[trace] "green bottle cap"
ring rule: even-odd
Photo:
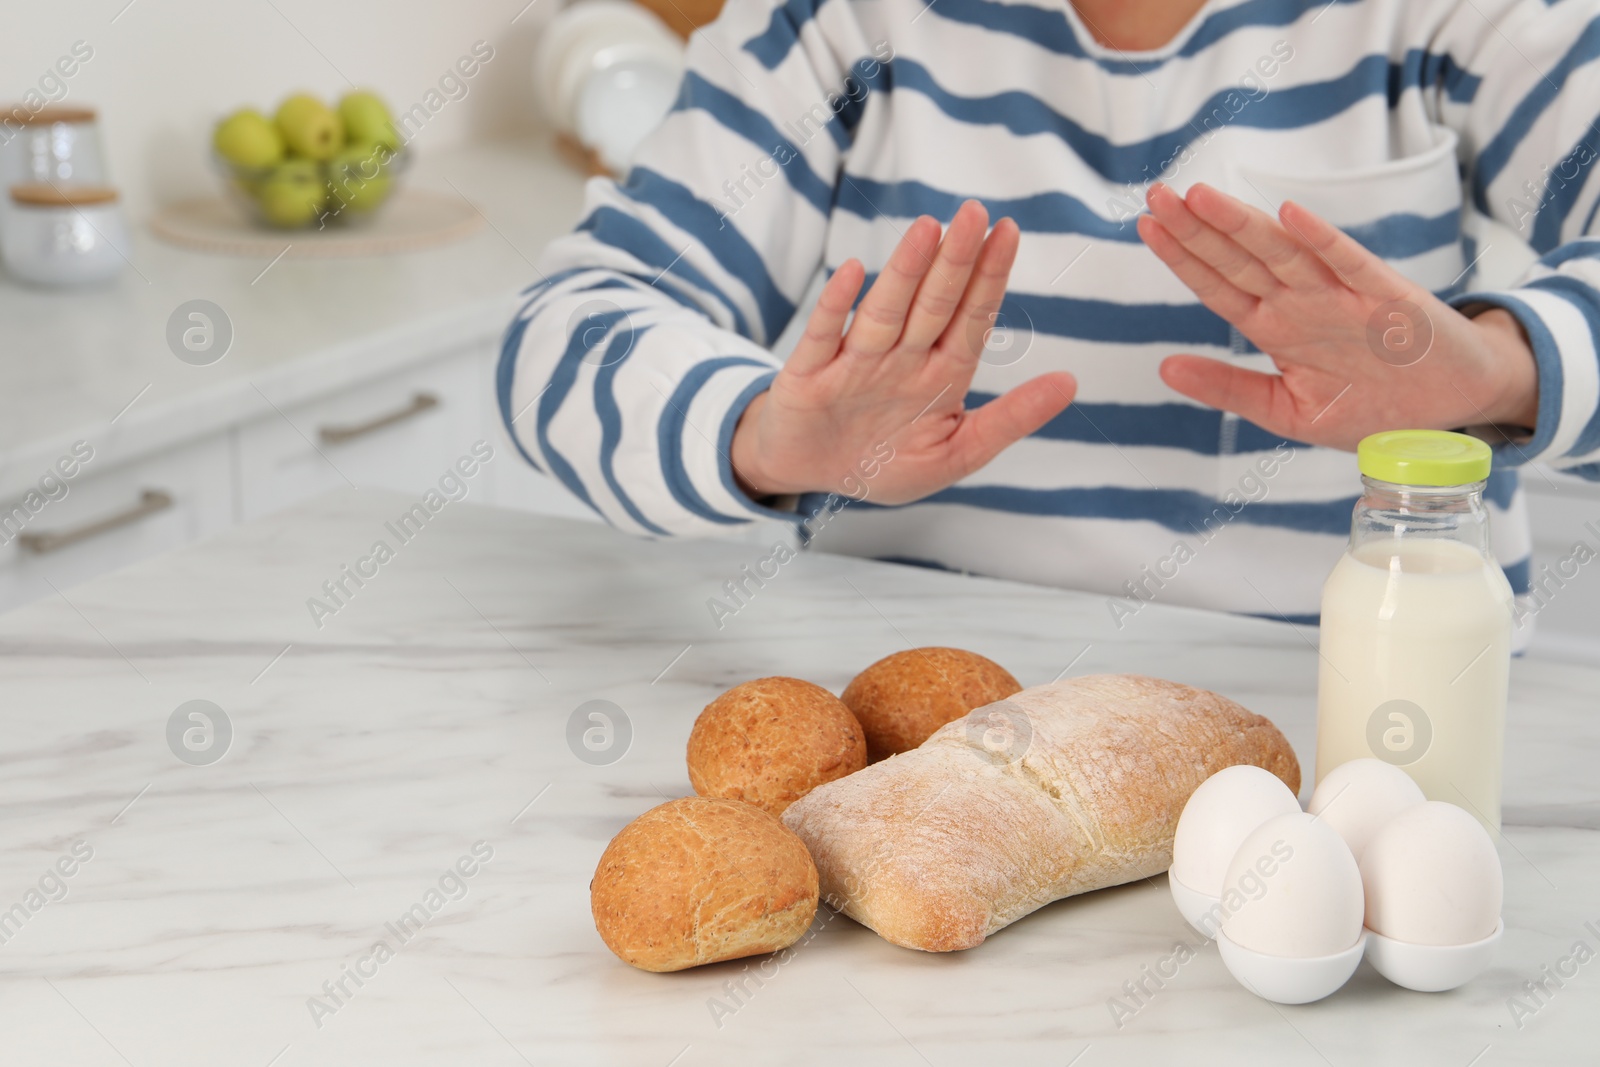
[[[1368,436],[1359,442],[1357,453],[1359,470],[1367,477],[1402,485],[1446,487],[1469,484],[1486,479],[1490,472],[1492,454],[1488,445],[1477,438],[1456,432],[1418,429],[1386,431]]]

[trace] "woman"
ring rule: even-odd
[[[802,521],[819,548],[1103,592],[1120,627],[1149,599],[1314,622],[1322,580],[1342,549],[1358,480],[1352,448],[1367,433],[1398,427],[1468,428],[1497,448],[1489,489],[1495,546],[1518,593],[1528,590],[1529,527],[1515,467],[1534,459],[1600,478],[1600,229],[1600,60],[1600,3],[1590,0],[913,0],[731,0],[718,21],[694,36],[679,100],[622,185],[594,182],[578,232],[553,243],[506,339],[499,377],[500,409],[522,452],[617,526],[644,534],[715,534],[762,517]],[[1509,285],[1484,282],[1477,262],[1493,243],[1529,246],[1542,258]],[[820,267],[828,279],[787,361],[770,352]]]

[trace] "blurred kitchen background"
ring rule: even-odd
[[[347,483],[423,493],[481,437],[497,455],[471,483],[468,500],[584,518],[590,513],[513,454],[494,406],[493,365],[515,291],[533,281],[540,247],[576,222],[586,175],[623,156],[636,128],[669,93],[678,34],[714,13],[715,1],[655,0],[663,17],[634,18],[635,0],[577,0],[596,9],[575,20],[558,0],[336,0],[71,0],[9,7],[0,41],[0,103],[38,121],[0,120],[0,154],[52,127],[52,115],[100,147],[79,156],[79,172],[0,203],[0,229],[13,236],[77,230],[78,246],[6,244],[8,268],[0,280],[0,609],[71,590],[78,583]],[[407,165],[372,222],[279,232],[229,220],[211,138],[217,120],[243,106],[271,114],[288,92],[307,91],[331,103],[356,87],[376,91],[405,128]],[[1600,563],[1570,565],[1577,541],[1600,552],[1600,485],[1535,470],[1526,478],[1535,520],[1535,572],[1570,561],[1539,616],[1534,655],[1600,662]],[[113,276],[94,285],[37,285],[26,274],[97,270]]]

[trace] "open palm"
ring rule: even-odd
[[[982,467],[1007,446],[1036,430],[1068,405],[1077,383],[1063,372],[1042,375],[971,411],[964,402],[1002,296],[1018,246],[1018,230],[1010,219],[1002,219],[986,239],[987,213],[971,200],[960,208],[941,242],[938,221],[925,216],[913,222],[851,320],[849,313],[866,275],[858,260],[845,261],[826,284],[801,340],[768,391],[757,397],[743,415],[734,436],[731,459],[738,477],[754,495],[833,491],[859,497],[862,484],[873,500],[890,504],[911,502],[947,486]]]
[[[1184,198],[1158,182],[1147,195],[1152,214],[1139,218],[1139,235],[1198,297],[1274,360],[1279,374],[1267,374],[1188,354],[1166,359],[1160,374],[1172,388],[1206,404],[1234,412],[1276,434],[1306,442],[1350,450],[1367,434],[1395,428],[1450,428],[1515,420],[1525,410],[1534,372],[1531,360],[1508,359],[1484,329],[1393,269],[1337,228],[1297,204],[1285,203],[1276,219],[1207,185],[1196,184]]]

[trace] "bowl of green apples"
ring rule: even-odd
[[[214,161],[231,196],[257,224],[278,229],[296,229],[360,223],[371,219],[389,198],[411,159],[387,106],[374,92],[359,90],[346,94],[332,107],[309,93],[296,93],[286,98],[271,117],[249,107],[223,117],[214,128],[212,142]]]

